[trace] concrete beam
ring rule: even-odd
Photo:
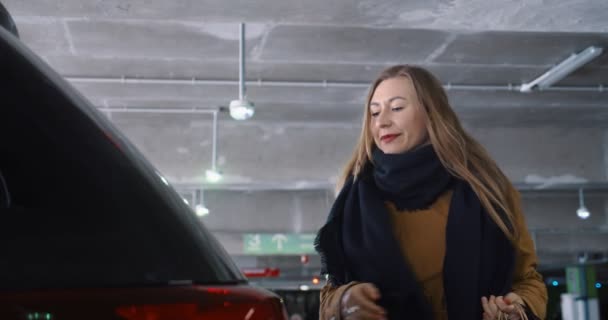
[[[226,184],[244,184],[248,183],[313,181],[333,183],[354,147],[359,131],[356,125],[303,123],[258,123],[221,121],[219,133],[219,167],[224,171]],[[531,128],[471,128],[471,132],[489,151],[512,181],[542,185],[571,183],[602,182],[606,174],[604,149],[604,130],[595,128],[573,130],[551,127]],[[211,163],[211,123],[206,115],[187,115],[121,114],[112,116],[112,120],[169,180],[177,184],[204,184],[204,173]]]

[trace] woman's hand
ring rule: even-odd
[[[378,320],[386,318],[386,311],[381,307],[376,304],[376,301],[380,299],[380,293],[376,286],[370,283],[360,283],[362,284],[357,284],[349,288],[344,294],[341,301],[341,311],[343,319],[352,320],[365,320],[370,319]]]
[[[501,296],[497,297],[493,296],[488,297],[490,298],[484,297],[481,298],[483,310],[484,310],[483,316],[483,320],[493,320],[498,319],[498,311],[502,312],[507,316],[509,320],[522,320],[520,316],[520,309],[524,304],[524,303],[520,296],[512,292],[503,297]]]

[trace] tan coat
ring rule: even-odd
[[[442,271],[445,252],[445,232],[452,192],[446,192],[428,209],[415,211],[406,213],[397,211],[393,204],[387,203],[394,227],[393,230],[412,271],[416,276],[432,308],[435,320],[446,320],[447,316],[444,293]],[[524,217],[522,212],[517,212],[515,224],[521,234],[516,246],[516,264],[512,291],[521,296],[528,307],[541,319],[546,318],[547,290],[541,275],[536,271],[537,263],[537,258],[532,240],[526,226]],[[320,320],[340,319],[340,300],[347,288],[357,283],[353,282],[339,287],[334,287],[329,284],[325,285],[321,291]],[[515,193],[514,198],[519,199],[519,195]]]

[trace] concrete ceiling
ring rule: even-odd
[[[173,1],[123,1],[35,1],[5,1],[8,8],[15,16],[24,41],[62,74],[69,77],[234,80],[238,79],[238,22],[247,22],[247,79],[261,84],[250,83],[248,97],[258,105],[256,120],[352,122],[359,118],[365,87],[343,88],[323,87],[323,81],[367,84],[386,66],[398,63],[418,64],[430,68],[445,84],[510,86],[530,81],[563,59],[592,45],[608,48],[608,27],[605,22],[608,5],[605,1],[382,1],[291,1]],[[499,90],[493,91],[453,90],[450,95],[454,106],[468,123],[483,123],[491,117],[493,125],[519,125],[521,117],[534,124],[577,123],[584,126],[605,124],[607,95],[593,92],[559,92],[523,94]],[[236,83],[223,85],[88,83],[74,82],[96,105],[112,107],[132,106],[143,107],[213,107],[227,104],[238,95]],[[559,86],[600,86],[608,83],[608,53],[560,82]],[[263,81],[316,82],[319,87],[277,86],[265,85]],[[506,108],[515,108],[515,116],[495,117]],[[533,110],[546,110],[541,114],[525,116]]]
[[[385,67],[399,63],[419,64],[433,71],[449,89],[449,99],[468,129],[486,146],[512,180],[524,190],[539,186],[573,189],[583,184],[605,191],[608,161],[608,88],[608,41],[608,4],[605,0],[581,1],[536,0],[532,1],[446,0],[387,1],[263,0],[255,1],[165,0],[27,1],[9,0],[2,1],[15,18],[23,41],[96,105],[106,109],[108,116],[173,183],[183,189],[213,187],[206,204],[219,215],[207,218],[207,226],[215,232],[232,254],[242,255],[242,232],[313,232],[322,224],[332,198],[331,186],[356,141],[368,83]],[[608,223],[606,191],[593,195],[594,220],[582,221],[572,218],[578,202],[572,192],[523,199],[532,229],[538,231],[537,245],[544,265],[566,264],[578,251],[608,252],[605,240]],[[256,115],[251,121],[237,122],[220,113],[218,163],[225,174],[224,184],[206,186],[203,175],[211,160],[211,123],[209,115],[193,113],[125,113],[124,109],[146,108],[176,110],[223,107],[237,97],[239,22],[247,23],[246,61],[249,99],[257,105]],[[512,89],[537,77],[554,65],[591,45],[603,47],[606,53],[556,84],[562,89],[524,94]],[[581,239],[573,231],[594,229]]]

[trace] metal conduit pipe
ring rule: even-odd
[[[292,191],[315,190],[333,191],[335,187],[335,181],[319,180],[297,180],[291,182],[277,181],[260,181],[254,182],[248,181],[217,185],[206,185],[207,189],[242,191],[266,191],[281,190]],[[563,195],[573,196],[578,195],[578,190],[582,184],[567,184],[557,185],[540,189],[536,189],[524,183],[513,183],[516,189],[525,194],[530,194],[535,197],[545,194],[552,196],[565,196]],[[590,182],[585,188],[586,191],[593,190],[586,193],[589,195],[604,197],[608,192],[608,183],[604,182]],[[200,187],[199,183],[178,183],[173,183],[176,188],[188,190]],[[575,204],[577,200],[575,197],[573,200]]]
[[[173,79],[151,78],[105,77],[67,76],[64,78],[71,83],[99,83],[122,84],[153,84],[176,85],[220,85],[241,86],[240,81],[229,80],[191,79]],[[360,82],[300,81],[265,81],[260,79],[255,81],[250,80],[245,82],[246,86],[271,87],[295,87],[318,88],[369,88],[370,84]],[[521,85],[506,84],[508,85],[478,85],[456,84],[449,83],[444,85],[445,90],[484,91],[509,91],[520,92]],[[608,92],[602,84],[595,86],[555,86],[543,89],[538,91],[565,92]]]
[[[216,111],[213,111],[213,131],[212,158],[212,170],[217,172],[217,168],[218,148],[218,110],[214,110]]]
[[[123,84],[154,84],[177,85],[221,85],[240,86],[241,83],[237,80],[219,80],[197,79],[169,79],[147,78],[128,78],[122,77],[118,78],[104,77],[75,77],[69,76],[64,78],[73,83],[100,83]],[[342,82],[328,82],[324,81],[320,82],[276,81],[267,81],[259,80],[253,81],[249,80],[244,82],[246,85],[275,87],[305,87],[322,88],[326,87],[363,88],[369,87],[368,83]]]
[[[115,113],[138,113],[161,114],[211,114],[215,116],[220,110],[216,108],[152,108],[148,107],[144,108],[138,107],[97,107],[97,111],[98,110],[102,112]]]
[[[97,107],[96,110],[110,114],[115,113],[140,113],[163,114],[208,114],[212,115],[213,122],[212,133],[212,155],[211,170],[218,173],[217,167],[218,153],[219,143],[218,145],[219,133],[219,123],[218,115],[222,108],[174,108],[156,108],[124,107]]]
[[[239,100],[245,100],[246,92],[245,73],[246,75],[245,54],[245,24],[240,22],[240,30],[239,53]]]

